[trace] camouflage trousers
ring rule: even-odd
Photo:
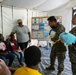
[[[57,51],[59,50],[55,47],[52,47],[51,53],[50,56],[50,63],[53,67],[55,63],[55,60],[57,57],[58,61],[58,71],[63,71],[64,67],[64,62],[66,50],[62,50],[63,48],[60,50],[62,51]]]
[[[69,56],[71,64],[72,72],[73,74],[71,75],[76,75],[76,49],[71,45],[72,46],[68,46],[69,52]]]
[[[73,74],[71,75],[76,75],[76,63],[71,63],[72,71]]]

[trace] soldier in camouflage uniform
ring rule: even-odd
[[[52,32],[54,31],[55,33],[55,35],[53,36],[50,34],[51,38],[51,39],[54,43],[51,51],[50,58],[50,66],[45,69],[48,70],[55,70],[55,67],[54,67],[56,56],[58,60],[58,74],[56,75],[61,75],[64,68],[64,62],[66,50],[66,46],[65,48],[64,43],[62,43],[59,39],[60,32],[61,33],[65,31],[65,30],[64,26],[58,23],[57,22],[56,18],[53,16],[52,16],[48,18],[48,22],[50,27],[52,28],[50,32],[51,33]]]
[[[71,64],[72,70],[73,75],[76,75],[76,43],[68,46],[69,50],[69,55]],[[75,27],[71,29],[70,33],[71,33],[76,36],[76,27]],[[74,15],[72,21],[73,24],[76,25],[76,15]]]

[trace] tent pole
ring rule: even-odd
[[[28,25],[28,8],[27,10],[27,27]]]
[[[3,18],[2,9],[2,5],[1,8],[1,23],[2,33],[3,35]]]
[[[13,5],[12,7],[12,20],[13,18]]]

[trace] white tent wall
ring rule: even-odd
[[[60,7],[50,11],[49,13],[48,11],[48,15],[51,15],[49,16],[53,15],[58,16],[62,16],[62,23],[65,27],[67,32],[73,27],[72,24],[71,20],[72,22],[72,8],[75,8],[76,6],[76,0],[70,0],[69,2],[64,5]]]
[[[37,15],[36,11],[32,11],[32,17],[37,17]]]
[[[66,28],[66,32],[68,32],[72,27],[71,21],[72,19],[72,8],[69,8],[71,9],[64,7],[66,8],[62,7],[64,8],[61,8],[48,12],[48,16],[62,16],[62,23],[65,27]]]
[[[33,15],[33,14],[32,10],[28,10],[28,23],[27,21],[28,25],[28,26],[31,32],[31,19]]]
[[[30,9],[32,9],[44,11],[48,11],[56,8],[61,6],[70,1],[72,0],[1,0],[2,3],[8,5],[12,6],[25,8]],[[73,0],[73,1],[74,1],[75,0]]]
[[[44,16],[47,16],[47,12],[42,12],[44,13],[41,12],[39,12],[38,11],[37,16],[42,16],[40,17]]]
[[[6,36],[9,35],[13,26],[12,21],[12,7],[7,7],[9,8],[5,7],[2,7],[2,14],[3,20],[2,18],[3,22],[3,30],[2,28],[4,37],[8,37]]]
[[[28,26],[31,32],[31,19],[32,17],[38,17],[38,16],[46,16],[47,14],[43,12],[38,12],[39,11],[29,10],[29,9],[17,8],[17,7],[12,7],[12,6],[2,6],[2,17],[0,16],[0,21],[2,21],[0,23],[2,22],[2,24],[0,24],[0,27],[1,29],[0,29],[0,33],[3,33],[4,37],[6,39],[7,36],[11,33],[13,26],[17,25],[17,22],[16,23],[17,19],[22,19],[23,20],[23,24]],[[1,11],[0,11],[0,15],[1,15]],[[0,8],[1,9],[1,8]],[[1,20],[2,19],[2,20]],[[2,31],[1,31],[2,30]]]
[[[16,23],[17,19],[22,19],[24,25],[27,25],[27,9],[25,9],[13,7],[13,20],[15,20],[15,25],[17,25],[17,21]]]
[[[40,17],[47,16],[49,14],[47,12],[43,12],[37,11],[33,11],[32,15],[34,16],[32,17]]]

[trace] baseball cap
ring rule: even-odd
[[[17,22],[18,23],[22,22],[22,19],[18,19]]]

